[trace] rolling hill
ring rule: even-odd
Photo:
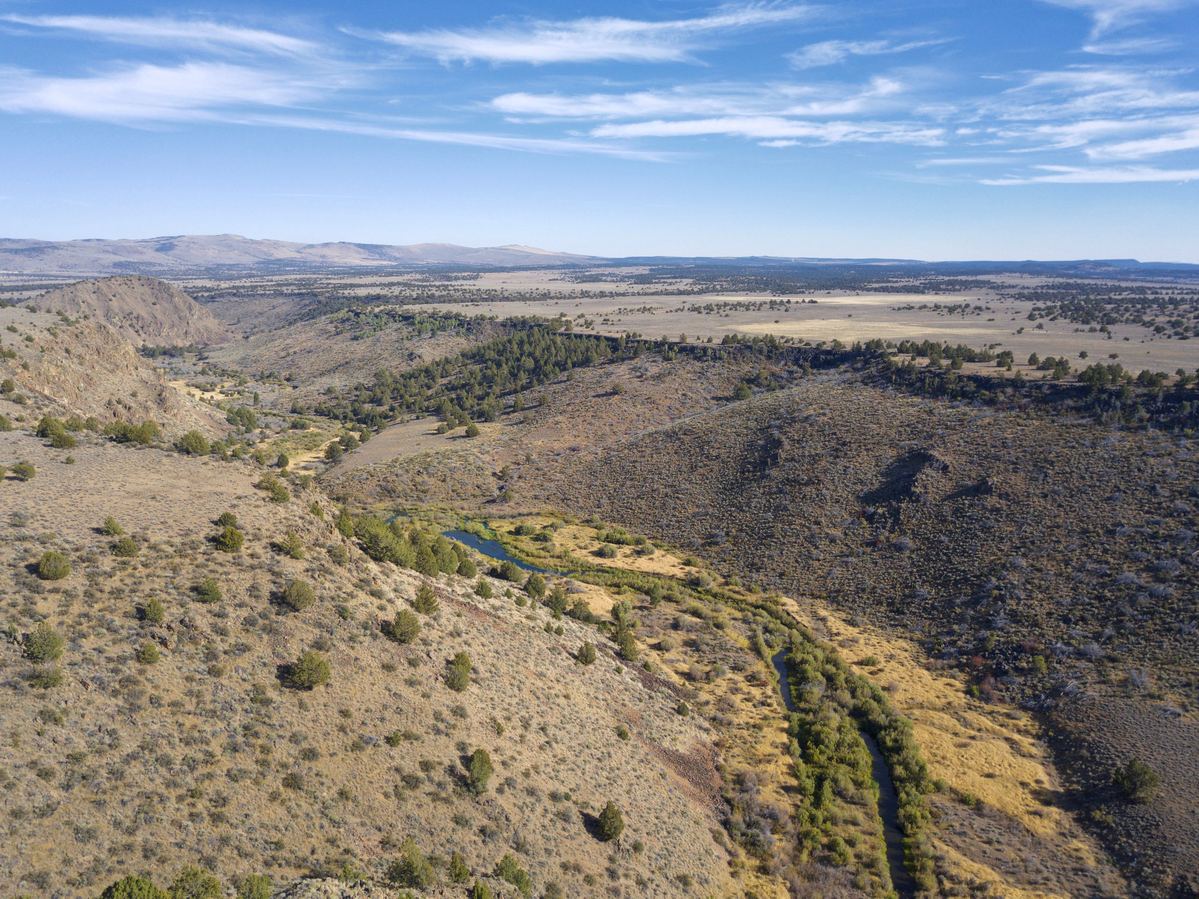
[[[27,239],[0,239],[0,273],[46,273],[92,275],[127,273],[157,274],[204,271],[218,267],[225,271],[243,269],[263,271],[275,270],[348,269],[440,264],[486,266],[557,265],[585,262],[593,258],[516,245],[477,248],[441,243],[425,243],[406,246],[342,242],[308,244],[273,240],[258,240],[234,235],[162,236],[145,239],[47,241]]]

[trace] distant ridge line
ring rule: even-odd
[[[403,245],[341,241],[310,243],[248,238],[230,234],[211,235],[171,235],[139,239],[84,239],[60,241],[0,237],[0,274],[87,276],[123,274],[168,275],[213,272],[278,273],[402,269],[449,266],[471,269],[630,265],[697,267],[868,267],[908,269],[932,274],[1017,272],[1083,276],[1132,276],[1139,273],[1199,274],[1199,263],[1143,262],[1133,259],[1027,260],[923,260],[885,257],[735,256],[685,256],[655,255],[608,257],[562,252],[519,244],[473,248],[444,242]]]

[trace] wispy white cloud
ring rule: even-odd
[[[455,62],[527,63],[536,64],[609,61],[665,62],[684,61],[714,37],[728,32],[798,21],[814,16],[814,7],[793,4],[753,3],[722,7],[705,16],[653,21],[611,17],[593,17],[562,21],[535,20],[470,29],[437,29],[413,32],[397,31],[377,33],[373,36],[418,55],[432,57],[444,63]]]
[[[1107,33],[1133,25],[1151,16],[1175,10],[1191,4],[1195,0],[1043,0],[1054,5],[1078,10],[1090,14],[1092,21],[1091,39],[1097,38]]]
[[[1012,161],[1011,156],[965,156],[963,157],[936,157],[920,161],[917,165],[922,168],[959,167],[969,167],[983,165],[1010,165]]]
[[[73,77],[52,77],[21,70],[6,69],[0,79],[0,110],[12,113],[46,113],[82,119],[139,124],[213,119],[219,111],[247,107],[285,107],[316,98],[329,88],[328,82],[302,79],[292,72],[218,62],[193,62],[172,66],[144,64],[92,75]]]
[[[905,53],[917,49],[946,43],[946,39],[930,39],[897,43],[889,40],[880,39],[867,41],[829,40],[810,44],[787,55],[787,59],[794,68],[809,69],[837,64],[855,56],[875,56]]]
[[[995,186],[1008,186],[1038,184],[1113,184],[1136,183],[1180,183],[1199,180],[1199,168],[1189,169],[1165,169],[1142,166],[1118,167],[1098,167],[1092,168],[1058,165],[1041,165],[1033,167],[1037,174],[1012,175],[1000,178],[983,178],[980,183]]]
[[[383,124],[307,116],[269,114],[243,119],[242,123],[328,132],[398,140],[480,147],[552,155],[580,154],[606,156],[647,161],[664,161],[673,157],[670,153],[640,149],[624,145],[576,138],[542,138],[469,131],[399,128]]]
[[[678,86],[665,90],[571,95],[518,92],[501,95],[491,100],[490,107],[509,116],[545,119],[625,119],[649,117],[664,117],[761,115],[823,117],[863,114],[883,109],[905,90],[905,85],[895,78],[876,76],[863,85],[802,85],[787,83],[759,84],[735,83],[695,86]]]
[[[592,136],[602,138],[671,138],[705,136],[730,136],[769,142],[767,146],[787,146],[800,143],[816,145],[843,143],[892,143],[936,146],[943,143],[943,129],[899,122],[874,122],[840,121],[818,122],[803,121],[776,116],[725,116],[712,118],[650,121],[601,125],[592,130]]]
[[[203,20],[149,17],[120,17],[85,15],[31,15],[0,14],[0,22],[43,30],[81,34],[89,38],[147,46],[185,47],[210,49],[229,49],[266,54],[298,55],[316,52],[319,46],[311,41],[271,31]]]
[[[1193,119],[1194,127],[1150,137],[1115,142],[1088,149],[1086,154],[1093,159],[1140,159],[1152,156],[1199,149],[1199,115]]]
[[[1138,37],[1090,41],[1083,46],[1083,51],[1095,55],[1118,56],[1126,56],[1160,54],[1177,48],[1178,42],[1170,37]]]

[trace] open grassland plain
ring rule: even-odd
[[[928,340],[974,347],[1010,350],[1022,361],[1030,355],[1065,357],[1081,368],[1091,361],[1114,359],[1133,371],[1143,369],[1172,373],[1179,367],[1192,371],[1199,367],[1199,342],[1165,339],[1143,324],[1112,326],[1109,333],[1092,332],[1068,320],[1029,321],[1034,301],[997,299],[988,290],[941,296],[922,294],[818,293],[811,295],[704,294],[689,297],[644,295],[588,299],[535,299],[508,301],[474,301],[432,304],[432,308],[472,315],[565,317],[579,331],[612,335],[635,333],[654,338],[687,339],[693,341],[720,340],[729,335],[774,336],[803,342]]]

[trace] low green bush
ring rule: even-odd
[[[479,748],[471,755],[468,766],[468,781],[471,791],[479,796],[486,791],[488,783],[494,771],[490,757],[485,749]]]
[[[433,615],[437,613],[439,609],[439,604],[435,593],[432,587],[426,583],[422,583],[419,587],[415,596],[411,603],[414,609],[418,612],[425,615]]]
[[[237,899],[271,899],[273,892],[273,882],[269,875],[262,874],[250,874],[240,880],[237,887]]]
[[[418,637],[421,628],[418,616],[411,611],[406,609],[399,611],[393,620],[385,623],[384,632],[391,639],[401,644],[410,644]]]
[[[505,854],[497,865],[495,871],[496,876],[516,887],[522,897],[529,897],[532,893],[532,883],[528,872],[522,868],[517,860],[511,854]]]
[[[136,652],[136,658],[140,663],[149,665],[157,663],[161,657],[161,652],[157,644],[151,640],[146,640],[141,644]]]
[[[196,600],[203,603],[209,604],[219,602],[222,598],[222,591],[219,584],[214,578],[209,577],[204,579],[193,588],[193,593]]]
[[[316,602],[316,596],[312,586],[306,581],[297,579],[289,582],[282,594],[282,602],[294,611],[301,612],[311,607]]]
[[[461,692],[467,689],[471,682],[471,673],[473,669],[472,661],[466,652],[460,652],[447,662],[445,678],[447,686],[456,692]]]
[[[624,830],[624,823],[621,811],[614,802],[608,801],[598,817],[597,828],[600,839],[607,842],[617,839]]]
[[[138,545],[132,537],[126,535],[121,537],[110,546],[111,553],[115,556],[123,558],[132,558],[138,555],[139,549]]]
[[[288,685],[298,689],[310,690],[329,682],[331,675],[331,668],[326,658],[318,652],[311,650],[307,650],[288,668],[286,680]]]
[[[209,872],[197,867],[190,866],[183,869],[173,881],[169,891],[171,899],[222,899],[224,894],[220,881]]]
[[[259,489],[264,491],[272,502],[279,503],[286,503],[290,498],[290,492],[284,483],[276,476],[268,474],[262,477],[254,486]]]
[[[244,544],[244,535],[235,525],[225,525],[213,538],[213,543],[221,551],[232,554],[240,551]]]
[[[147,877],[136,875],[130,875],[108,886],[101,894],[100,899],[174,899],[167,892],[159,888]]]
[[[24,642],[24,654],[26,658],[38,663],[54,661],[62,656],[65,645],[65,640],[49,622],[42,621],[37,623],[25,637]]]
[[[208,455],[212,449],[206,436],[197,430],[189,430],[176,441],[176,449],[180,452],[188,455],[199,456]]]
[[[153,625],[159,625],[163,623],[165,619],[165,606],[158,598],[152,597],[139,608],[141,621]]]
[[[399,857],[389,864],[385,872],[386,879],[394,886],[426,889],[432,886],[435,880],[435,873],[432,866],[411,837],[407,837],[401,845]]]
[[[43,553],[36,566],[36,572],[38,577],[43,580],[59,580],[71,575],[71,563],[63,553],[51,550]]]
[[[305,554],[304,544],[302,538],[294,532],[288,531],[276,544],[276,549],[291,558],[299,560],[304,558]]]
[[[1149,801],[1157,792],[1160,782],[1160,777],[1149,765],[1136,758],[1131,758],[1124,765],[1117,769],[1113,776],[1113,782],[1124,794],[1131,801],[1141,803]]]

